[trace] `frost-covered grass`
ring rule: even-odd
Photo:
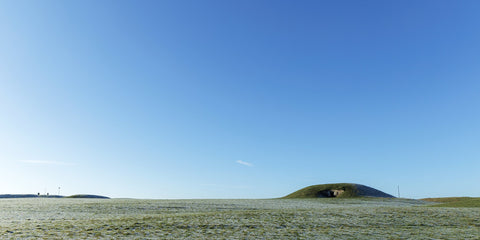
[[[116,199],[103,200],[99,199],[4,199],[0,200],[0,239],[36,239],[40,238],[65,239],[96,239],[100,238],[113,239],[298,239],[480,239],[480,208],[430,208],[425,202],[413,200],[399,199],[276,199],[254,200],[150,200]]]

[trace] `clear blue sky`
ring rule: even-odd
[[[480,2],[473,1],[120,1],[17,1],[0,1],[0,193],[57,193],[59,186],[62,194],[90,193],[118,197],[151,198],[266,198],[282,196],[307,185],[337,182],[349,182],[365,184],[396,195],[398,184],[403,197],[480,196],[480,14]]]

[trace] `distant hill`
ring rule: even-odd
[[[31,194],[0,194],[0,198],[37,198],[38,196],[39,195]]]
[[[332,184],[323,184],[306,187],[290,194],[282,198],[332,198],[336,197],[341,198],[364,197],[373,197],[394,198],[394,196],[388,194],[374,188],[359,184],[345,183],[336,183]]]
[[[0,199],[5,198],[90,198],[105,199],[109,199],[109,197],[97,195],[80,194],[76,195],[69,196],[53,195],[47,195],[27,194],[0,194]]]
[[[109,199],[109,197],[97,195],[81,194],[76,194],[78,195],[74,195],[66,197],[67,198],[94,198],[105,199]]]

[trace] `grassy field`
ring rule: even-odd
[[[146,200],[124,199],[53,199],[39,198],[35,199],[0,199],[0,239],[96,239],[100,238],[111,239],[480,239],[480,208],[457,208],[429,207],[431,203],[416,200],[363,198],[345,199],[334,198],[324,199],[219,200]]]
[[[425,201],[439,203],[431,206],[433,207],[480,207],[480,198],[464,197],[451,197],[449,198],[432,198],[422,199]]]

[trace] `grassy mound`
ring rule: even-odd
[[[32,194],[2,194],[1,193],[0,198],[34,198],[38,197],[38,195]]]
[[[109,197],[97,195],[80,194],[76,194],[78,195],[72,195],[65,198],[88,198],[105,199],[109,199]]]
[[[480,198],[464,197],[449,197],[447,198],[430,198],[422,199],[422,200],[430,202],[435,202],[440,204],[431,205],[431,207],[480,207]]]
[[[7,198],[92,198],[105,199],[109,199],[109,197],[97,195],[80,194],[64,197],[65,196],[55,195],[48,195],[28,194],[0,194],[0,199]]]
[[[290,194],[282,198],[321,198],[336,197],[341,198],[364,197],[375,197],[394,198],[394,196],[388,194],[373,188],[364,185],[348,183],[337,183],[333,184],[327,184],[315,185],[304,188]]]

